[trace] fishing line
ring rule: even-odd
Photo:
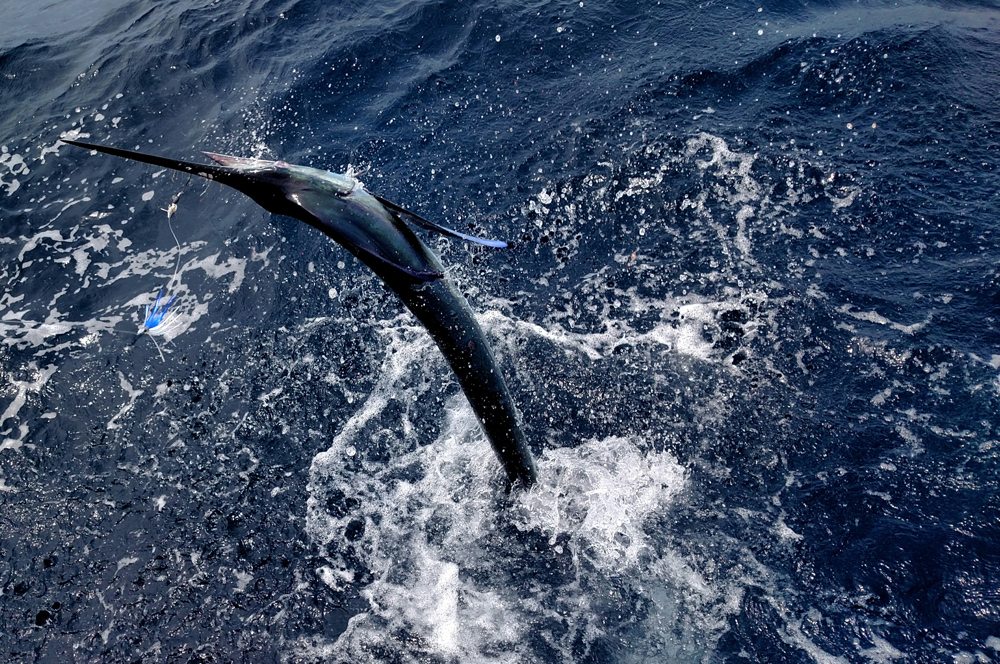
[[[175,245],[177,250],[177,257],[174,273],[167,285],[168,292],[170,287],[177,278],[179,270],[181,251],[180,243],[172,226],[171,216],[176,212],[179,199],[183,192],[183,188],[182,191],[176,194],[168,208],[164,210],[167,214],[168,227],[175,241]],[[186,188],[191,180],[190,176],[184,186]]]

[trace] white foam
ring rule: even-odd
[[[898,659],[903,659],[907,657],[904,653],[892,646],[890,643],[876,635],[872,634],[871,638],[873,645],[871,648],[858,650],[860,654],[870,661],[876,664],[889,664]]]
[[[39,394],[43,388],[58,368],[51,364],[40,370],[34,362],[30,362],[26,368],[31,377],[23,381],[10,378],[10,384],[16,391],[15,397],[0,416],[0,430],[8,420],[16,418],[21,409],[27,401],[29,394]],[[17,437],[5,437],[0,443],[0,452],[7,449],[19,450],[25,443],[29,428],[27,424],[21,423],[17,427],[18,433]],[[9,434],[11,430],[3,430],[2,434]]]
[[[18,427],[18,436],[15,438],[6,438],[0,441],[0,452],[7,449],[18,450],[24,445],[25,438],[29,430],[27,425],[22,423]]]
[[[138,557],[127,557],[120,559],[117,563],[116,573],[121,571],[125,567],[134,564],[140,560]]]
[[[16,391],[15,397],[0,417],[0,428],[2,428],[5,422],[9,419],[16,417],[20,410],[26,402],[29,392],[37,394],[56,371],[56,366],[51,364],[40,370],[34,362],[28,364],[27,370],[32,374],[31,379],[25,381],[11,380],[10,384]]]
[[[129,401],[123,405],[118,412],[111,419],[106,426],[108,430],[120,429],[122,425],[120,421],[133,407],[138,397],[142,395],[144,391],[140,389],[135,389],[120,370],[118,375],[121,388],[125,391]]]
[[[517,498],[512,516],[521,530],[544,532],[576,571],[568,585],[529,592],[498,582],[512,572],[496,554],[495,520],[499,488],[488,479],[498,469],[467,404],[452,403],[448,426],[435,444],[391,464],[420,464],[427,473],[416,483],[375,478],[370,490],[349,494],[362,502],[366,532],[357,549],[375,578],[362,592],[371,608],[352,618],[346,631],[334,643],[303,640],[295,647],[301,656],[336,656],[352,661],[371,661],[376,651],[392,650],[404,661],[422,661],[425,656],[454,657],[463,662],[516,662],[532,657],[527,635],[540,632],[554,609],[564,613],[564,620],[576,622],[594,638],[599,634],[586,592],[577,585],[580,576],[601,577],[633,571],[645,577],[640,563],[658,559],[642,526],[648,518],[664,511],[684,485],[684,472],[668,454],[640,452],[634,440],[591,441],[575,449],[554,450],[539,459],[540,487]],[[318,501],[310,501],[310,532],[329,543],[343,532],[342,522],[359,515],[336,519],[318,509]],[[317,573],[336,590],[355,580],[355,574],[341,563],[338,569],[327,565]],[[313,483],[329,484],[329,478],[316,473],[323,459],[314,464]],[[555,640],[557,647],[569,649],[570,632]],[[339,478],[334,487],[346,486]],[[474,577],[489,576],[485,583]]]
[[[933,313],[928,313],[924,321],[907,325],[894,322],[878,313],[874,311],[856,311],[852,305],[848,304],[844,304],[837,308],[838,312],[850,316],[855,319],[873,323],[880,325],[886,325],[907,335],[911,336],[930,323],[933,317]]]
[[[537,637],[568,656],[578,638],[590,642],[600,638],[602,613],[594,593],[624,575],[633,575],[654,592],[662,592],[663,584],[697,588],[713,612],[721,600],[710,592],[707,582],[675,555],[652,544],[649,528],[672,508],[687,486],[686,472],[671,454],[656,449],[657,441],[616,437],[584,441],[572,447],[547,449],[538,459],[540,484],[505,507],[499,466],[464,395],[457,393],[447,402],[441,433],[431,444],[419,444],[408,421],[411,404],[418,408],[426,377],[438,378],[447,368],[428,335],[404,318],[380,330],[388,345],[374,389],[324,452],[314,457],[306,526],[311,539],[330,553],[317,576],[337,592],[369,573],[372,579],[361,591],[370,608],[351,619],[347,630],[334,642],[315,636],[298,640],[292,650],[303,660],[339,658],[349,661],[371,661],[387,649],[404,662],[440,657],[466,662],[521,662],[538,657]],[[537,557],[558,559],[571,573],[556,585],[539,584],[528,578],[508,584],[509,575],[517,576],[518,556],[527,556],[526,567],[542,564]],[[485,327],[495,335],[548,337],[544,331],[492,312],[480,317]],[[502,522],[510,522],[529,537],[543,536],[550,550],[517,553],[516,534],[496,532]],[[390,451],[368,463],[365,450],[393,435],[397,441]],[[342,494],[355,508],[328,507],[327,498]],[[345,532],[363,522],[364,534],[354,543],[345,540]],[[582,343],[568,335],[557,338],[572,353]],[[549,623],[556,614],[564,628],[553,632]]]
[[[240,593],[245,592],[247,588],[254,578],[253,575],[246,572],[242,572],[238,570],[234,570],[234,574],[237,579],[237,584],[233,591]]]
[[[620,347],[645,345],[662,346],[685,357],[713,363],[721,361],[725,354],[717,351],[705,334],[706,329],[718,329],[720,313],[735,310],[743,310],[742,300],[689,302],[695,298],[687,297],[688,303],[681,304],[677,301],[661,300],[648,303],[652,308],[659,309],[662,321],[644,332],[639,333],[625,320],[605,319],[605,331],[596,333],[566,331],[559,323],[550,322],[544,327],[534,323],[511,319],[496,311],[485,312],[480,318],[482,323],[506,330],[498,336],[502,339],[511,339],[507,335],[515,331],[548,340],[566,352],[583,353],[593,360],[608,358]],[[745,339],[752,339],[757,324],[751,322],[743,326]],[[759,294],[762,299],[766,299],[765,295]]]
[[[666,507],[685,486],[685,473],[672,455],[660,452],[645,453],[639,450],[640,441],[616,437],[603,440],[592,440],[576,447],[547,450],[539,460],[540,478],[538,488],[523,495],[520,527],[527,530],[537,528],[548,534],[550,545],[555,545],[561,534],[589,543],[585,554],[597,566],[626,569],[638,564],[642,553],[650,554],[650,550],[643,527],[645,519]]]
[[[6,146],[0,146],[0,177],[0,187],[6,187],[7,196],[13,195],[21,186],[21,182],[15,177],[10,177],[10,179],[4,179],[4,175],[25,177],[30,172],[23,155],[10,152]]]

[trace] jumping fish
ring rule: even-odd
[[[203,153],[218,165],[205,165],[71,140],[62,141],[78,147],[184,172],[212,180],[241,191],[271,213],[296,218],[323,232],[351,252],[393,290],[429,332],[454,371],[511,483],[528,488],[537,481],[535,464],[521,428],[519,416],[495,357],[466,299],[445,274],[440,260],[407,224],[490,247],[507,247],[505,242],[474,237],[437,224],[369,192],[350,174],[340,174],[278,161],[241,158],[207,152]]]

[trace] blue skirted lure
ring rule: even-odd
[[[166,302],[162,302],[162,288],[151,308],[147,303],[145,310],[145,317],[142,330],[139,332],[147,332],[151,335],[162,336],[170,332],[177,320],[177,312],[169,313],[170,308],[177,299],[176,295],[172,297]]]
[[[175,312],[169,310],[177,299],[176,294],[164,302],[162,288],[157,296],[156,300],[152,306],[147,304],[145,308],[145,317],[142,327],[139,331],[140,336],[144,333],[148,333],[162,360],[166,361],[162,350],[154,337],[159,336],[165,337],[179,328],[182,323],[180,316]]]
[[[162,360],[165,361],[163,353],[153,336],[166,336],[179,328],[181,324],[180,318],[176,312],[170,312],[171,307],[177,299],[177,295],[171,296],[168,301],[163,302],[163,288],[158,293],[152,308],[147,304],[145,308],[145,316],[142,328],[138,331],[140,335],[145,332],[149,334]],[[176,245],[177,251],[177,262],[175,266],[174,274],[168,286],[177,280],[180,264],[181,246],[173,229],[170,219],[177,209],[177,205],[182,192],[179,192],[173,199],[170,205],[163,210],[167,213],[167,223]]]

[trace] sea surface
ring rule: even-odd
[[[1000,7],[991,2],[669,2],[202,0],[3,0],[0,17],[0,662],[811,663],[1000,662]],[[513,390],[542,479],[532,491],[506,493],[499,465],[439,349],[388,289],[345,250],[301,222],[268,214],[243,195],[212,182],[60,144],[63,137],[199,161],[203,150],[356,172],[369,190],[436,222],[512,243],[504,251],[425,234],[474,308]],[[159,291],[178,296],[170,335],[136,335]]]

